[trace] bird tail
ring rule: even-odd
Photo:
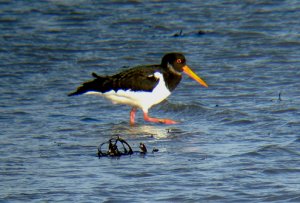
[[[68,96],[73,96],[83,94],[90,91],[97,91],[102,92],[101,89],[101,87],[104,82],[106,78],[98,75],[96,73],[92,73],[92,76],[96,78],[97,79],[91,80],[93,81],[88,81],[84,83],[80,86],[78,87],[76,91],[69,93]]]

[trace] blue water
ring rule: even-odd
[[[165,1],[117,1],[106,2],[87,0],[9,1],[0,2],[0,126],[0,202],[300,202],[300,33],[300,4],[298,0],[282,1],[223,1],[219,0],[205,1],[190,0],[181,2]],[[114,105],[100,97],[90,96],[67,97],[67,93],[74,90],[81,82],[91,79],[91,72],[106,75],[113,74],[129,66],[158,63],[165,52],[184,52],[189,66],[209,84],[209,88],[204,88],[186,76],[168,100],[150,109],[150,115],[178,120],[181,124],[173,125],[150,124],[143,121],[141,110],[137,114],[137,126],[129,127],[129,115],[130,107]],[[97,158],[97,146],[115,135],[121,135],[137,151],[140,142],[144,142],[149,149],[158,148],[160,152],[116,158]]]

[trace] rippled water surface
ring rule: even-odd
[[[194,0],[177,2],[171,1],[87,1],[75,0],[15,1],[6,0],[0,2],[0,127],[0,202],[243,202],[300,202],[300,23],[300,4],[298,0],[282,1],[200,1]],[[184,79],[168,100],[152,108],[149,114],[159,117],[166,117],[181,121],[177,126],[144,123],[140,110],[137,115],[137,126],[129,127],[129,107],[114,105],[100,97],[90,96],[67,97],[67,93],[74,90],[81,82],[91,79],[91,72],[107,75],[123,70],[127,67],[142,64],[159,63],[163,54],[174,51],[185,53],[189,66],[209,83],[209,88],[204,88],[188,77]],[[158,148],[160,152],[116,158],[97,158],[97,146],[114,135],[121,135],[136,151],[140,142],[144,142],[149,149]]]

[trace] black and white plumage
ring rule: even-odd
[[[95,79],[84,83],[74,92],[70,93],[69,96],[84,94],[91,94],[100,95],[108,99],[117,104],[126,104],[133,107],[130,113],[130,123],[134,124],[136,110],[139,108],[144,112],[144,120],[152,122],[158,122],[168,124],[175,124],[175,121],[168,119],[162,119],[152,118],[148,116],[148,111],[152,106],[161,102],[169,96],[182,79],[182,72],[184,72],[204,86],[207,87],[206,83],[194,73],[190,69],[186,64],[186,60],[183,54],[177,53],[168,53],[162,59],[161,64],[157,65],[152,65],[138,66],[111,76],[100,76],[93,72],[92,75]]]

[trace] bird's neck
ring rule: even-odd
[[[177,73],[178,72],[174,73],[169,71],[167,72],[165,72],[164,75],[165,82],[167,86],[167,88],[171,91],[173,91],[177,86],[180,82],[182,78],[182,75]]]

